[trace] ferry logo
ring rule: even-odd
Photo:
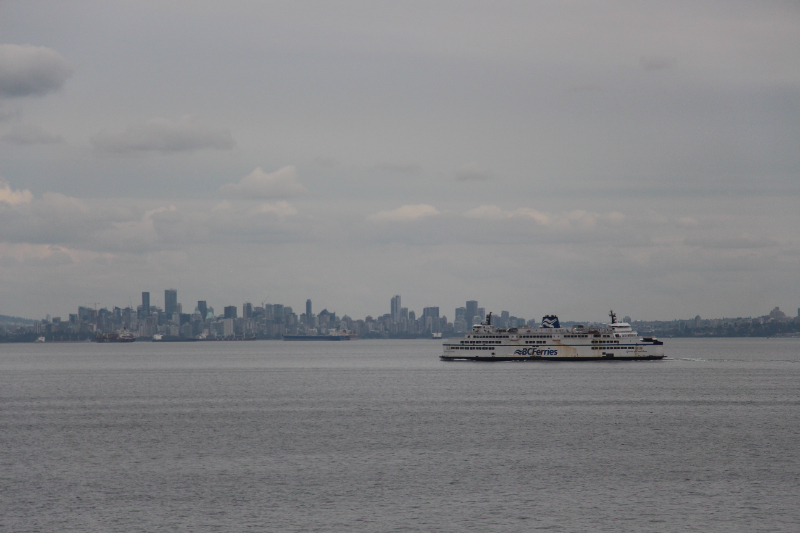
[[[514,351],[514,355],[531,356],[557,356],[558,354],[557,350],[558,349],[529,347],[530,348],[522,348]]]
[[[541,325],[542,328],[560,328],[560,325],[558,317],[554,315],[550,315],[543,317]]]

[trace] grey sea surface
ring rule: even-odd
[[[437,531],[800,532],[800,339],[665,339],[668,360],[649,362],[551,363],[440,363],[441,341],[249,342],[0,345],[0,530],[11,532],[311,531],[374,532]]]

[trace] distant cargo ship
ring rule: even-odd
[[[282,340],[289,341],[344,341],[357,340],[358,338],[357,334],[351,332],[346,330],[336,330],[324,335],[284,335]]]
[[[110,333],[104,334],[99,334],[95,336],[94,341],[100,343],[125,343],[134,342],[136,339],[130,332],[124,329],[119,332]]]

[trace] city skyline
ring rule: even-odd
[[[98,309],[99,302],[94,302],[94,312],[116,310],[130,310],[135,312],[140,320],[150,317],[153,312],[159,312],[168,317],[180,315],[199,315],[202,320],[234,319],[238,318],[249,319],[255,314],[264,313],[264,309],[274,307],[285,308],[289,314],[293,314],[293,306],[281,304],[268,303],[269,297],[258,305],[248,301],[241,304],[242,311],[240,316],[237,305],[220,306],[222,313],[215,313],[213,305],[208,305],[207,300],[198,300],[192,309],[191,303],[183,310],[183,303],[178,300],[178,291],[174,289],[164,289],[164,305],[159,308],[157,300],[152,300],[150,291],[142,291],[141,296],[141,303],[137,305],[130,302],[128,307],[110,306],[102,306]],[[536,322],[536,318],[526,319],[517,317],[500,306],[495,310],[480,306],[478,300],[467,300],[464,306],[454,308],[451,325],[456,324],[456,332],[465,332],[471,325],[483,322],[489,313],[494,313],[494,319],[504,324],[511,322],[531,325]],[[416,311],[402,306],[402,295],[393,295],[390,300],[388,313],[369,313],[359,320],[384,320],[389,319],[396,322],[402,320],[416,320]],[[702,318],[698,314],[692,318],[675,318],[664,320],[633,319],[625,314],[623,320],[649,323],[664,322],[682,322],[700,324]],[[305,300],[305,313],[299,315],[299,324],[315,327],[305,321],[316,316],[313,312],[313,303],[311,297]],[[794,317],[780,310],[780,306],[776,306],[767,314],[754,316],[758,318],[790,320]],[[420,314],[422,320],[427,317],[440,318],[440,310],[439,306],[425,306]],[[705,322],[733,321],[750,320],[754,315],[735,317],[724,316],[707,318]],[[562,321],[568,322],[601,323],[607,316],[600,320],[585,320],[579,317],[563,317]],[[50,321],[51,313],[47,313],[46,318],[37,319],[18,317],[29,321]],[[90,310],[89,306],[78,306],[78,314],[67,313],[68,316],[80,316],[81,310]],[[326,307],[320,312],[336,316],[337,311],[334,307],[329,311]],[[448,324],[446,313],[441,313],[443,324]],[[345,316],[352,319],[349,313],[338,313],[339,317]],[[796,319],[800,319],[800,307],[798,307]],[[544,315],[553,314],[544,310]],[[0,314],[9,318],[14,316]]]
[[[336,306],[361,317],[384,308],[387,295],[402,294],[405,308],[463,307],[462,295],[522,317],[544,310],[564,316],[602,319],[608,308],[654,321],[691,314],[745,316],[755,309],[794,308],[800,300],[800,209],[800,31],[799,4],[711,1],[702,3],[520,2],[411,4],[362,2],[235,2],[229,5],[153,2],[101,3],[80,0],[65,3],[3,2],[0,10],[0,313],[32,317],[73,312],[75,304],[125,305],[150,289],[155,303],[169,286],[219,305],[271,298],[301,307],[309,294],[319,308]]]

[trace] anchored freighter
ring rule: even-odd
[[[443,345],[443,353],[439,359],[446,361],[484,361],[489,362],[512,361],[626,361],[659,360],[664,358],[663,342],[651,337],[640,337],[627,322],[616,322],[616,315],[611,311],[611,322],[598,327],[579,325],[561,328],[557,315],[544,316],[540,327],[500,328],[493,326],[490,313],[485,323],[476,325],[461,339],[452,339]]]

